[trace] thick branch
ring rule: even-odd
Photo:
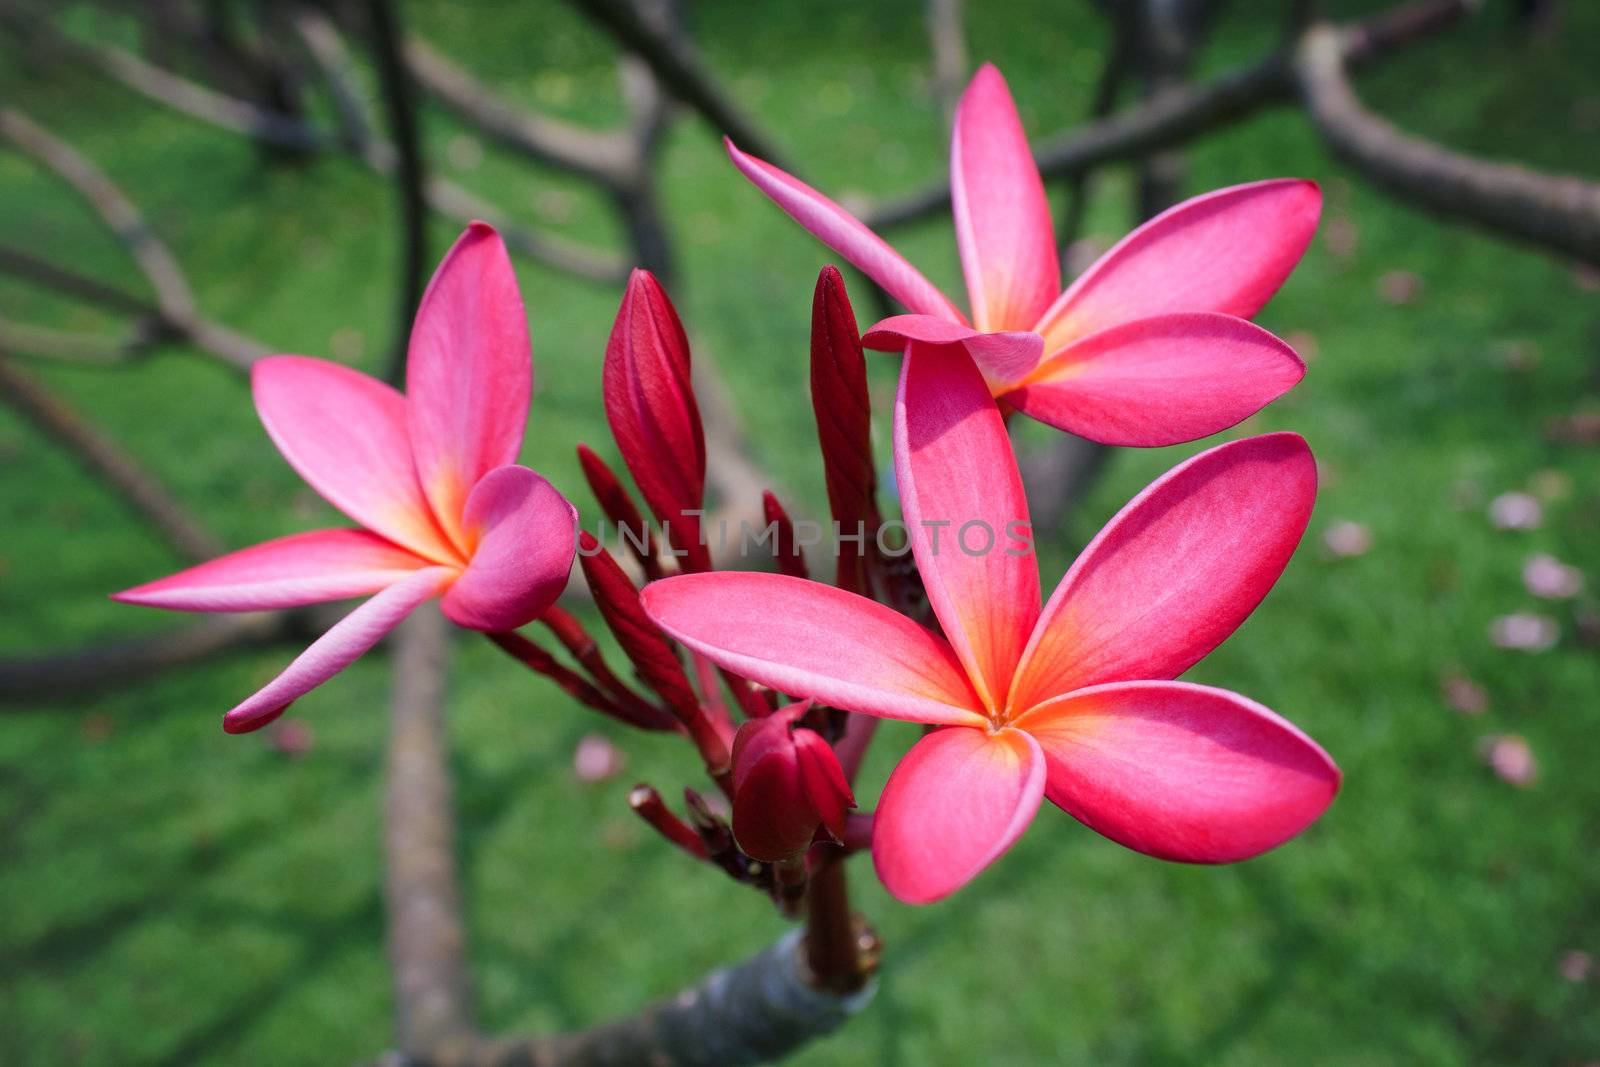
[[[678,98],[701,114],[718,132],[730,137],[744,149],[787,169],[781,155],[705,69],[701,57],[684,36],[672,34],[652,25],[632,0],[573,0],[593,21],[605,29],[621,44],[644,60],[662,84]]]
[[[93,475],[108,486],[165,538],[168,544],[183,557],[196,561],[219,555],[223,548],[214,536],[200,525],[166,489],[128,454],[32,378],[18,370],[4,355],[0,355],[0,397],[27,418],[35,427],[65,447]]]
[[[1171,89],[1125,112],[1040,143],[1035,149],[1035,158],[1046,179],[1066,177],[1109,162],[1129,159],[1188,142],[1201,135],[1242,120],[1267,107],[1294,102],[1295,90],[1292,55],[1277,51],[1259,61],[1237,68],[1203,85]],[[1445,25],[1474,6],[1474,0],[1416,0],[1356,26],[1343,36],[1347,62],[1360,65]],[[923,190],[860,216],[872,228],[881,229],[909,223],[945,211],[949,205],[950,190],[948,180],[931,183]]]
[[[466,70],[414,35],[405,42],[406,61],[419,83],[447,107],[507,147],[533,159],[597,181],[611,188],[628,183],[637,160],[630,136],[593,131],[508,104]]]
[[[1463,218],[1503,234],[1572,255],[1592,264],[1600,264],[1600,184],[1576,177],[1542,174],[1525,167],[1471,157],[1407,134],[1363,108],[1347,80],[1344,67],[1347,45],[1338,28],[1318,25],[1305,34],[1297,54],[1297,76],[1304,101],[1315,124],[1334,152],[1379,185],[1438,214]]]
[[[401,1049],[412,1056],[468,1038],[474,1030],[456,861],[454,813],[444,721],[443,700],[448,644],[444,618],[436,611],[423,609],[399,627],[394,647],[385,818],[385,889],[388,920],[388,951],[395,984],[397,1029]]]
[[[927,0],[926,13],[932,58],[934,88],[948,125],[952,124],[968,73],[968,52],[963,20],[963,0]]]
[[[303,627],[293,616],[280,614],[219,615],[153,636],[100,642],[72,650],[35,656],[0,659],[0,704],[27,704],[131,683],[229,651],[266,645],[299,637]]]
[[[797,929],[771,947],[746,961],[713,972],[697,985],[652,1004],[636,1014],[577,1033],[538,1038],[465,1041],[427,1056],[400,1058],[407,1067],[742,1067],[779,1060],[811,1041],[827,1035],[869,1002],[876,988],[872,985],[846,996],[819,991],[806,984],[803,939]]]

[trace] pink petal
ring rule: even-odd
[[[396,390],[364,374],[327,361],[297,356],[274,356],[257,361],[252,368],[252,386],[256,407],[269,435],[290,465],[322,496],[356,522],[430,560],[445,563],[460,562],[460,555],[435,523],[416,475],[407,425],[406,401]]]
[[[256,730],[279,717],[294,701],[339,672],[380,641],[419,605],[436,595],[456,573],[448,567],[428,567],[377,593],[335,624],[270,683],[229,712],[224,719],[225,732],[237,734]]]
[[[957,109],[952,137],[951,182],[955,225],[975,325],[982,330],[1030,330],[1060,292],[1060,273],[1050,213],[1043,185],[1007,85],[995,66],[986,63],[972,79]]]
[[[532,621],[552,605],[565,587],[576,552],[577,512],[543,477],[525,467],[510,464],[490,472],[472,489],[463,514],[463,531],[473,552],[465,570],[445,595],[440,606],[449,619],[466,628],[490,632],[513,630]]]
[[[1020,711],[1069,691],[1102,682],[1175,678],[1216,647],[1248,616],[1278,578],[1304,532],[1316,495],[1316,466],[1309,448],[1297,434],[1279,433],[1240,440],[1208,450],[1175,467],[1144,490],[1100,532],[1066,574],[1045,608],[1013,685],[1011,707]]]
[[[1249,858],[1291,839],[1321,815],[1339,790],[1341,774],[1329,756],[1305,734],[1266,708],[1230,691],[1179,682],[1128,682],[1098,686],[1072,693],[1032,710],[1011,723],[1036,738],[1048,763],[1047,797],[1091,828],[1131,849],[1164,859],[1202,863],[1227,863]]]
[[[663,631],[724,668],[789,695],[871,715],[937,724],[981,725],[986,721],[957,658],[943,640],[884,605],[821,583],[768,573],[717,572],[674,577],[648,584],[640,594],[645,611]]]
[[[882,793],[874,820],[872,854],[877,874],[889,892],[904,903],[929,904],[958,890],[1015,843],[1035,815],[1045,789],[1046,765],[1039,745],[1024,732],[1008,729],[992,734],[985,729],[950,728],[938,730],[920,740],[897,765]]]
[[[836,203],[785,172],[738,149],[731,140],[724,139],[731,161],[749,180],[819,240],[869,276],[911,311],[966,324],[966,318],[937,288],[884,241]]]
[[[1023,413],[1058,428],[1105,444],[1149,447],[1170,445],[1205,437],[1237,424],[1292,388],[1304,376],[1305,364],[1286,343],[1246,320],[1215,313],[1185,313],[1138,319],[1085,337],[1049,358],[1017,389],[1004,398]]]
[[[190,611],[250,611],[288,608],[375,593],[429,564],[425,560],[363,529],[331,529],[297,534],[256,545],[114,595],[111,599],[140,605]]]
[[[912,344],[907,351],[895,410],[894,443],[898,484],[910,541],[932,608],[981,697],[992,708],[1003,707],[1011,678],[1039,612],[1040,591],[1023,488],[1004,423],[980,374],[957,348]]]
[[[1178,204],[1133,231],[1072,284],[1035,326],[1053,351],[1073,339],[1133,320],[1166,313],[1212,311],[1249,319],[1271,298],[1294,268],[1315,233],[1321,205],[1320,190],[1314,182],[1296,179],[1275,179],[1220,189]]]
[[[962,344],[982,372],[992,392],[1002,392],[1035,370],[1043,354],[1043,340],[1039,335],[1028,332],[984,333],[969,327],[931,316],[919,315],[901,315],[885,319],[874,325],[862,339],[862,344],[875,350],[901,352],[913,341],[937,345]]]
[[[527,318],[509,256],[498,234],[485,223],[473,222],[446,254],[421,300],[409,344],[407,374],[410,434],[417,473],[437,520],[458,546],[462,544],[460,518],[469,491],[489,471],[515,461],[521,448],[529,404],[532,370]]]

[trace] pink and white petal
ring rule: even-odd
[[[468,493],[488,471],[515,462],[523,441],[531,391],[532,359],[526,313],[509,256],[499,235],[485,223],[473,222],[445,256],[421,299],[409,343],[407,373],[410,437],[419,480],[440,525],[459,547],[462,543],[460,520]]]
[[[923,737],[899,762],[885,786],[874,817],[871,853],[878,876],[889,892],[904,903],[923,904],[937,901],[961,888],[1017,841],[1036,813],[1045,789],[1046,763],[1038,742],[1022,731],[1007,729],[991,734],[987,729],[945,728]]]
[[[1043,316],[1035,329],[1045,336],[1052,352],[1074,339],[1129,321],[1165,313],[1211,311],[1249,319],[1270,299],[1295,267],[1314,235],[1321,209],[1321,193],[1315,182],[1298,179],[1274,179],[1220,189],[1180,203],[1134,230],[1077,279]]]
[[[1029,331],[1060,293],[1060,273],[1051,217],[1042,181],[1006,82],[993,64],[984,64],[970,82],[957,109],[952,134],[951,177],[952,203],[959,249],[970,298],[973,324],[984,331]]]
[[[576,553],[577,510],[541,476],[524,466],[508,465],[489,472],[473,489],[464,508],[463,527],[471,553],[466,569],[443,597],[441,608],[449,619],[464,628],[490,632],[513,630],[534,620],[553,604],[565,588]]]
[[[1293,349],[1267,331],[1243,319],[1217,313],[1180,313],[1135,320],[1082,338],[1048,360],[1005,399],[1019,411],[1052,426],[1104,444],[1143,447],[1163,446],[1199,439],[1237,424],[1288,391],[1302,379],[1306,366]]]
[[[417,607],[438,594],[457,572],[448,567],[430,567],[416,572],[376,594],[338,622],[267,685],[225,715],[224,731],[236,734],[254,731],[276,719],[297,699],[329,679],[375,645]]]
[[[430,562],[364,529],[330,529],[297,534],[259,544],[113,595],[112,599],[122,602],[177,610],[215,612],[275,610],[371,594],[403,579]]]
[[[964,324],[968,321],[957,307],[900,254],[838,204],[782,170],[739,150],[730,139],[724,141],[732,163],[763,193],[822,242],[875,281],[913,313],[935,316]]]
[[[1289,432],[1237,440],[1208,450],[1175,467],[1145,489],[1104,527],[1064,576],[1040,618],[1013,683],[1011,708],[1019,712],[1068,692],[1097,683],[1176,678],[1228,637],[1271,589],[1301,539],[1315,502],[1317,475],[1315,461],[1303,438]]]
[[[981,725],[986,721],[960,663],[945,641],[884,605],[818,582],[768,573],[716,572],[674,577],[651,583],[640,592],[644,610],[664,632],[723,668],[787,694],[870,715],[935,724]]]
[[[397,390],[369,376],[328,361],[298,356],[272,356],[257,361],[252,368],[252,389],[257,410],[268,433],[287,461],[320,495],[359,524],[435,562],[457,562],[458,555],[435,522],[416,475],[408,429],[406,401]]]
[[[958,348],[913,344],[907,349],[894,416],[894,446],[898,487],[910,541],[931,606],[978,693],[990,708],[1004,707],[1010,680],[1041,608],[1038,570],[1026,528],[1030,515],[1005,424],[979,372]]]
[[[1063,696],[1023,715],[1011,725],[1034,736],[1048,764],[1047,797],[1091,828],[1131,849],[1164,859],[1198,863],[1228,863],[1250,858],[1294,837],[1319,817],[1338,793],[1342,775],[1330,757],[1308,736],[1267,708],[1229,691],[1179,682],[1126,682],[1099,686]]]
[[[882,351],[902,352],[912,341],[938,345],[959,344],[963,346],[981,371],[992,392],[1002,392],[1019,382],[1038,367],[1043,355],[1043,340],[1039,335],[1028,332],[1009,332],[987,333],[931,316],[903,315],[885,319],[871,327],[861,340],[865,347]]]

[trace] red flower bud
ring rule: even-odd
[[[651,511],[667,530],[669,541],[686,553],[689,569],[708,570],[710,557],[701,539],[698,512],[703,502],[706,459],[704,436],[692,388],[689,345],[680,321],[664,290],[649,272],[637,269],[632,273],[607,346],[603,375],[604,400],[608,421],[625,463]]]
[[[839,531],[848,538],[839,545],[837,585],[858,593],[866,593],[864,562],[880,521],[875,501],[876,481],[870,434],[870,405],[863,352],[854,314],[839,271],[827,265],[819,275],[813,302],[810,381],[813,406],[820,441],[831,513]]]
[[[842,840],[847,809],[855,806],[853,795],[830,745],[819,733],[797,724],[811,706],[809,700],[785,707],[763,719],[748,721],[740,727],[733,746],[733,831],[740,848],[754,859],[773,862],[795,856],[809,847],[820,825],[836,840]]]
[[[577,454],[584,476],[603,514],[616,525],[619,538],[627,544],[650,578],[661,577],[653,536],[627,489],[600,456],[583,444],[578,444]]]
[[[774,554],[780,573],[794,577],[805,578],[809,576],[803,552],[796,542],[793,524],[789,516],[772,492],[763,491],[763,512],[768,525],[775,528]]]

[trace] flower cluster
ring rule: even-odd
[[[1150,856],[1202,864],[1239,861],[1281,844],[1315,821],[1338,792],[1340,772],[1315,742],[1271,711],[1234,692],[1176,680],[1232,633],[1270,590],[1303,536],[1316,496],[1316,467],[1305,441],[1290,432],[1243,438],[1204,451],[1161,476],[1111,519],[1044,600],[1008,419],[1015,411],[1100,443],[1151,447],[1195,440],[1235,425],[1296,385],[1305,367],[1287,344],[1249,322],[1291,272],[1315,230],[1320,196],[1312,182],[1276,179],[1220,190],[1179,205],[1133,232],[1063,291],[1043,187],[1003,78],[986,66],[968,88],[955,119],[951,172],[956,236],[970,303],[964,312],[864,225],[817,191],[728,144],[734,165],[786,212],[909,309],[860,333],[839,272],[824,268],[812,304],[811,392],[834,529],[858,531],[840,550],[831,583],[811,579],[798,526],[770,492],[762,504],[777,572],[720,569],[703,531],[707,456],[684,327],[661,285],[643,270],[630,279],[604,356],[603,403],[615,445],[639,498],[595,450],[578,445],[579,462],[600,511],[580,530],[577,510],[539,475],[517,464],[530,397],[531,355],[523,307],[505,250],[491,228],[474,224],[448,254],[421,302],[410,346],[406,394],[338,365],[291,355],[262,360],[253,375],[257,410],[284,457],[318,492],[360,526],[283,537],[117,595],[128,602],[203,612],[274,609],[373,594],[260,691],[226,714],[229,732],[257,729],[353,660],[430,597],[460,626],[479,631],[589,706],[639,728],[683,734],[731,805],[731,820],[690,789],[687,824],[644,785],[629,800],[669,841],[788,902],[816,866],[868,845],[885,887],[905,902],[934,902],[966,884],[1017,840],[1045,798],[1106,837]],[[864,347],[901,357],[892,433],[895,490],[910,560],[884,550]],[[858,812],[854,780],[878,718],[923,723],[927,730],[898,763],[872,812]],[[633,670],[615,673],[584,626],[557,604],[576,556],[595,606]],[[608,520],[632,535],[620,560],[591,531]],[[518,629],[538,620],[577,664],[567,664]]]

